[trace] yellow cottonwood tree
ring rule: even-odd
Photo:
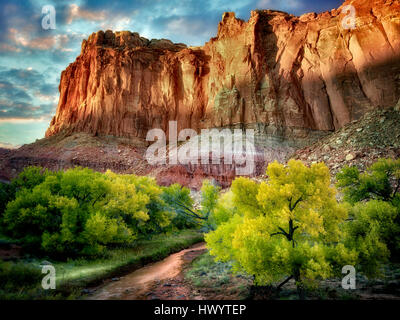
[[[211,253],[217,260],[233,261],[235,270],[242,270],[255,277],[255,283],[259,285],[270,284],[285,279],[279,287],[294,277],[298,286],[300,295],[303,296],[303,288],[305,284],[312,284],[316,280],[331,276],[346,264],[355,264],[358,253],[345,247],[341,242],[343,236],[340,227],[347,217],[347,210],[336,201],[336,189],[330,186],[330,177],[329,170],[323,162],[307,167],[300,161],[290,160],[286,166],[275,162],[270,164],[267,170],[268,180],[260,184],[245,178],[236,179],[232,186],[233,198],[237,211],[227,222],[220,224],[216,230],[206,235],[206,241]]]

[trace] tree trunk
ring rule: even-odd
[[[294,276],[296,283],[297,291],[300,300],[306,300],[305,288],[304,287],[303,283],[301,281],[300,277],[300,273],[301,272],[297,271]]]

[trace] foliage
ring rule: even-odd
[[[214,185],[208,180],[203,180],[201,191],[201,200],[199,209],[193,209],[193,201],[188,200],[189,193],[188,189],[177,190],[181,187],[173,185],[168,189],[166,191],[167,193],[165,197],[172,207],[176,209],[178,214],[185,215],[189,221],[201,226],[206,230],[212,229],[213,225],[211,217],[216,207],[220,191],[220,187]]]
[[[44,252],[57,257],[75,256],[80,254],[96,256],[102,254],[107,246],[124,244],[129,243],[140,236],[147,236],[166,231],[175,215],[162,198],[163,190],[152,178],[129,175],[119,175],[109,171],[104,174],[96,172],[87,168],[76,168],[65,171],[51,172],[32,167],[25,170],[11,183],[17,188],[15,199],[9,202],[2,219],[2,223],[5,234],[17,239],[29,249]]]
[[[344,233],[339,229],[347,217],[347,210],[336,201],[336,189],[330,186],[330,177],[328,168],[322,163],[314,164],[309,168],[303,165],[301,161],[289,160],[287,167],[276,162],[269,164],[267,171],[269,180],[260,184],[245,178],[236,179],[232,184],[233,200],[237,210],[228,221],[220,224],[216,230],[205,236],[211,254],[221,261],[233,261],[235,271],[243,270],[255,277],[255,283],[261,285],[269,284],[281,280],[284,276],[294,277],[300,289],[305,285],[312,285],[314,280],[326,278],[338,272],[344,264],[337,263],[354,264],[357,258],[357,253],[340,242]]]
[[[228,191],[220,195],[215,205],[215,207],[209,219],[211,224],[212,224],[214,229],[218,226],[219,226],[225,222],[229,221],[230,218],[237,213],[237,208],[235,207],[233,199],[234,195],[232,191]]]
[[[21,189],[26,189],[30,190],[43,182],[47,175],[51,174],[49,171],[40,167],[29,166],[29,167],[24,168],[22,172],[10,183],[4,183],[0,182],[0,218],[3,213],[6,207],[7,203],[15,199],[16,192]]]
[[[162,200],[167,204],[169,211],[176,213],[172,221],[172,225],[178,229],[193,228],[199,225],[197,221],[192,215],[187,215],[187,208],[192,209],[193,207],[193,200],[190,195],[190,189],[189,189],[178,184],[174,184],[170,186],[163,188],[163,192],[161,196]]]
[[[337,175],[338,185],[342,190],[344,194],[344,199],[355,206],[352,210],[354,218],[351,228],[351,235],[356,236],[365,260],[368,261],[368,256],[373,256],[375,252],[383,257],[388,256],[387,247],[394,255],[399,254],[400,248],[400,159],[396,160],[390,159],[380,159],[368,168],[365,173],[360,173],[356,167],[345,167]],[[372,269],[377,269],[376,265],[370,262],[365,262],[364,265],[370,264]],[[365,248],[369,243],[370,249]],[[370,201],[367,203],[361,203],[366,201]],[[364,254],[368,251],[369,255]]]
[[[42,183],[48,175],[52,175],[53,173],[48,170],[41,167],[31,166],[24,168],[22,172],[12,181],[12,185],[15,190],[22,189],[27,189],[31,190],[32,189],[36,186]]]
[[[356,248],[359,255],[359,262],[360,268],[367,276],[372,276],[380,273],[381,262],[387,261],[390,255],[388,248],[394,248],[399,245],[400,230],[399,225],[394,222],[398,214],[396,209],[390,203],[378,200],[372,200],[365,203],[357,203],[350,211],[350,215],[353,220],[345,226],[348,233],[346,239],[346,243],[349,247]]]
[[[27,265],[22,262],[7,262],[0,260],[0,288],[4,290],[6,289],[8,290],[12,289],[16,290],[20,290],[25,287],[32,287],[36,285],[40,282],[43,276],[39,268],[31,265]]]
[[[356,167],[345,167],[337,175],[338,187],[343,189],[345,200],[353,204],[365,200],[374,199],[392,202],[394,204],[400,201],[400,197],[399,193],[400,189],[400,159],[396,160],[390,159],[380,159],[368,168],[365,173],[360,173]]]
[[[215,185],[208,180],[204,180],[202,184],[201,193],[201,204],[200,202],[201,209],[199,210],[200,214],[205,220],[205,227],[212,230],[215,227],[211,217],[214,213],[215,208],[216,208],[220,190],[221,188]]]
[[[13,199],[14,195],[14,193],[11,185],[9,184],[0,182],[0,217],[1,217],[6,207],[6,204]]]

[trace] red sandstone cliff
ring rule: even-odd
[[[344,2],[356,8],[356,28],[352,30],[344,29],[341,23],[346,14],[341,12],[341,8],[316,15],[312,13],[299,17],[276,11],[253,11],[248,22],[237,19],[233,13],[225,13],[218,27],[218,34],[202,47],[188,47],[165,40],[148,40],[130,32],[97,32],[83,42],[80,56],[61,75],[59,107],[45,136],[50,136],[62,131],[112,135],[126,137],[145,137],[148,130],[155,127],[167,130],[168,120],[178,120],[179,128],[203,128],[229,126],[241,124],[258,129],[260,133],[300,138],[310,130],[335,130],[352,120],[357,119],[369,109],[395,105],[400,96],[400,2],[391,0],[356,0]]]

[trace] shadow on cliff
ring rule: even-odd
[[[249,52],[249,59],[252,65],[253,76],[250,83],[240,83],[236,85],[241,88],[251,87],[251,101],[245,101],[245,108],[256,105],[256,110],[252,110],[260,131],[266,130],[266,125],[273,123],[275,127],[275,133],[279,136],[285,136],[289,127],[296,128],[306,128],[312,130],[334,131],[353,120],[357,120],[366,112],[374,108],[395,106],[400,97],[400,53],[388,52],[388,58],[366,65],[358,71],[353,61],[341,61],[339,56],[337,63],[333,62],[328,66],[330,76],[323,76],[322,61],[309,70],[302,70],[305,57],[305,48],[307,44],[304,38],[297,52],[290,52],[293,56],[292,66],[290,70],[282,68],[281,60],[288,57],[285,53],[289,44],[280,51],[277,38],[271,21],[275,16],[267,14],[262,14],[255,27],[255,32],[256,37],[253,50]],[[273,82],[267,93],[262,93],[262,80],[266,73]],[[271,110],[265,111],[266,102],[272,104]],[[349,48],[344,48],[344,53],[350,53]],[[304,78],[306,72],[308,77]]]

